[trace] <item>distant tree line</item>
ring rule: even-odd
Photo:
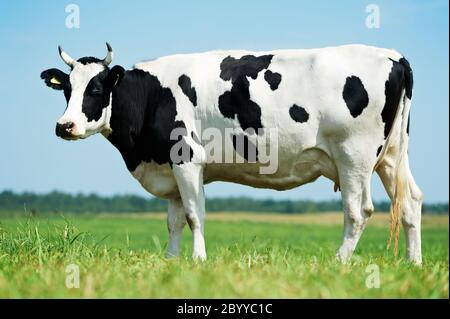
[[[47,194],[37,194],[28,192],[20,193],[9,191],[2,191],[0,195],[0,212],[15,212],[26,211],[32,213],[56,213],[60,212],[83,213],[96,213],[107,212],[116,213],[139,212],[161,212],[167,210],[167,201],[155,198],[146,198],[134,195],[118,195],[107,197],[91,194],[78,194],[74,195],[55,191]],[[258,212],[296,213],[342,211],[341,200],[314,201],[310,200],[290,200],[256,199],[245,197],[230,197],[228,198],[210,198],[206,200],[206,208],[208,212],[226,211],[231,212],[241,211]],[[449,210],[448,203],[423,204],[423,213],[447,214]],[[375,202],[375,211],[388,212],[390,207],[390,202]]]

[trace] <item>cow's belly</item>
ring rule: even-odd
[[[338,184],[337,171],[335,165],[329,156],[322,150],[318,148],[310,148],[295,156],[280,156],[276,172],[272,174],[261,174],[261,167],[268,164],[248,163],[210,163],[205,166],[204,178],[205,184],[216,181],[232,182],[259,188],[267,188],[279,190],[287,190],[308,183],[312,182],[322,175]],[[169,164],[159,165],[153,162],[149,163],[143,162],[131,173],[148,192],[157,197],[167,199],[178,197],[179,193],[177,185],[171,168]]]
[[[256,163],[232,164],[210,164],[206,166],[204,175],[205,179],[205,183],[216,181],[221,181],[237,183],[259,188],[267,188],[279,190],[285,190],[297,187],[301,185],[315,181],[319,176],[325,176],[338,184],[338,180],[336,167],[328,155],[323,151],[317,148],[312,148],[304,151],[296,157],[280,157],[277,171],[272,174],[261,174],[261,165]]]
[[[142,162],[131,174],[137,179],[144,189],[153,195],[160,198],[167,199],[179,196],[178,188],[170,166],[169,164],[159,165],[153,162],[148,163]]]

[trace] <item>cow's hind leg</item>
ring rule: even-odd
[[[377,172],[391,200],[392,204],[394,204],[397,183],[401,183],[403,188],[404,194],[401,204],[402,210],[400,214],[405,233],[407,248],[407,259],[416,264],[421,264],[422,260],[421,249],[421,217],[422,193],[415,181],[410,170],[407,155],[405,153],[406,158],[403,163],[404,167],[399,171],[401,172],[397,177],[395,170],[396,160],[398,157],[398,147],[390,147],[384,156],[383,160],[377,168]]]
[[[373,212],[373,207],[370,190],[370,186],[372,171],[369,165],[344,165],[340,164],[338,168],[339,180],[341,189],[342,201],[344,213],[344,227],[343,242],[337,253],[336,257],[343,262],[349,261],[355,249],[369,218]]]
[[[179,256],[179,249],[182,232],[184,227],[186,223],[186,216],[184,208],[182,202],[180,198],[169,200],[167,221],[167,225],[169,233],[169,241],[167,254],[167,258]]]

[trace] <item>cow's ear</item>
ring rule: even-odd
[[[105,81],[105,85],[108,89],[112,90],[116,85],[118,85],[123,77],[125,71],[123,67],[118,65],[115,65],[109,72]]]
[[[43,71],[40,76],[45,82],[47,86],[57,90],[63,90],[70,84],[69,75],[65,73],[58,69],[49,69],[44,71]]]

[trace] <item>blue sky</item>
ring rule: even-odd
[[[105,195],[120,193],[146,194],[128,172],[119,153],[100,135],[78,142],[67,142],[56,138],[54,132],[55,122],[65,109],[63,94],[48,89],[38,77],[42,70],[52,67],[67,69],[57,54],[57,45],[61,44],[74,58],[89,55],[103,57],[106,51],[104,42],[109,41],[115,52],[114,64],[130,67],[137,61],[175,53],[196,52],[217,49],[240,49],[263,50],[286,48],[309,48],[354,43],[361,43],[396,49],[408,58],[414,71],[415,83],[411,120],[410,159],[413,173],[424,192],[426,201],[448,201],[449,183],[449,84],[448,1],[262,1],[226,1],[13,1],[0,3],[0,64],[2,72],[0,79],[0,190],[48,192],[55,189],[70,192],[95,192]],[[315,183],[285,192],[258,190],[233,184],[215,183],[206,187],[207,196],[245,195],[259,197],[302,199],[307,198],[318,199],[339,198],[332,191],[333,184],[325,179],[320,179]],[[380,7],[381,23],[379,30],[365,28],[366,6],[374,2]],[[65,25],[66,16],[65,7],[72,2],[80,7],[80,29],[68,29]],[[388,199],[375,174],[372,194],[375,200]]]

